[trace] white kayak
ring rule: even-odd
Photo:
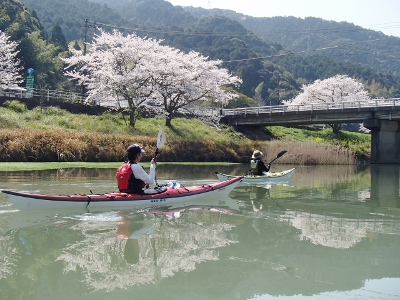
[[[88,208],[122,207],[126,208],[139,206],[144,207],[175,204],[177,203],[184,204],[188,201],[196,199],[214,197],[222,198],[226,196],[241,182],[242,176],[235,176],[221,182],[217,182],[195,186],[181,186],[177,188],[169,187],[165,187],[157,193],[140,195],[117,192],[102,194],[83,194],[59,195],[43,194],[9,190],[1,190],[15,206],[21,210],[49,209],[60,208]]]
[[[266,173],[263,175],[247,175],[243,176],[242,182],[245,183],[254,183],[275,182],[279,182],[288,181],[296,169],[294,168],[286,170],[279,172],[270,172]],[[236,177],[235,175],[229,175],[218,172],[215,172],[219,180],[223,181],[226,180]]]

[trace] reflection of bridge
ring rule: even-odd
[[[366,101],[315,104],[297,105],[285,105],[230,109],[223,109],[221,122],[229,125],[238,126],[282,126],[316,124],[359,123],[363,123],[365,127],[371,130],[371,163],[400,163],[400,98],[392,99],[377,99]]]
[[[383,165],[372,165],[371,168],[371,192],[370,199],[382,207],[396,208],[400,207],[400,193],[399,189],[400,183],[400,171],[399,166],[395,165],[381,166]]]

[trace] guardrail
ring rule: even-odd
[[[46,101],[55,100],[66,102],[78,102],[82,103],[84,99],[82,94],[57,90],[39,89],[28,89],[15,87],[13,88],[8,88],[1,90],[0,88],[0,96],[11,98],[23,98],[30,99],[28,98],[38,97]]]
[[[88,103],[84,103],[87,101],[86,97],[79,93],[69,92],[57,90],[37,89],[27,89],[19,87],[15,87],[2,90],[0,88],[0,95],[9,98],[29,99],[34,98],[42,103],[47,101],[49,104],[56,103],[62,103],[83,104],[83,103],[94,106],[113,107],[129,108],[128,100],[119,100],[101,99],[93,100]],[[196,116],[208,118],[221,115],[220,114],[218,109],[214,108],[199,109],[199,107],[188,105],[182,113],[196,115]],[[150,103],[149,106],[155,107],[156,105]]]
[[[72,92],[57,90],[56,90],[35,89],[33,92],[32,97],[37,97],[44,101],[54,101],[54,100],[58,101],[74,103],[83,103],[85,99],[85,97],[81,94]]]
[[[82,94],[68,91],[57,90],[41,89],[27,89],[19,87],[14,87],[12,88],[0,89],[0,95],[9,98],[29,99],[33,98],[41,100],[39,101],[54,102],[77,103],[83,103],[87,100],[87,96]],[[91,101],[89,104],[93,105],[110,106],[117,106],[117,100],[106,100]],[[122,107],[128,107],[127,101],[119,101],[119,105]]]
[[[222,116],[230,116],[252,114],[269,114],[289,112],[309,112],[325,110],[327,111],[332,110],[342,110],[359,108],[382,107],[400,107],[400,98],[392,98],[390,99],[374,99],[362,101],[354,101],[330,103],[316,103],[312,104],[292,105],[263,106],[259,107],[236,108],[234,109],[222,109]]]

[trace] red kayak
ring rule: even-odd
[[[186,204],[184,203],[195,199],[211,197],[226,197],[241,181],[244,176],[239,176],[225,181],[186,187],[182,186],[178,188],[168,187],[158,188],[154,189],[154,193],[141,195],[118,192],[99,194],[84,194],[62,195],[51,195],[9,190],[1,190],[18,209],[25,210],[62,208],[109,207],[124,207],[126,208],[140,206],[147,207],[156,205],[158,206],[179,203]]]

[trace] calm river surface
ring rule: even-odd
[[[276,184],[240,185],[224,199],[210,199],[206,202],[193,202],[184,207],[154,207],[114,211],[20,211],[0,192],[0,296],[1,300],[28,299],[216,299],[400,299],[400,227],[399,166],[358,166],[298,167],[289,182]],[[0,188],[59,194],[116,192],[115,169],[64,169],[50,171],[0,172]],[[244,174],[248,167],[243,165],[218,167],[166,165],[160,164],[157,169],[157,181],[161,183],[174,179],[187,186],[195,184],[217,181],[214,170],[232,174]],[[293,167],[275,164],[272,170],[279,171]]]

